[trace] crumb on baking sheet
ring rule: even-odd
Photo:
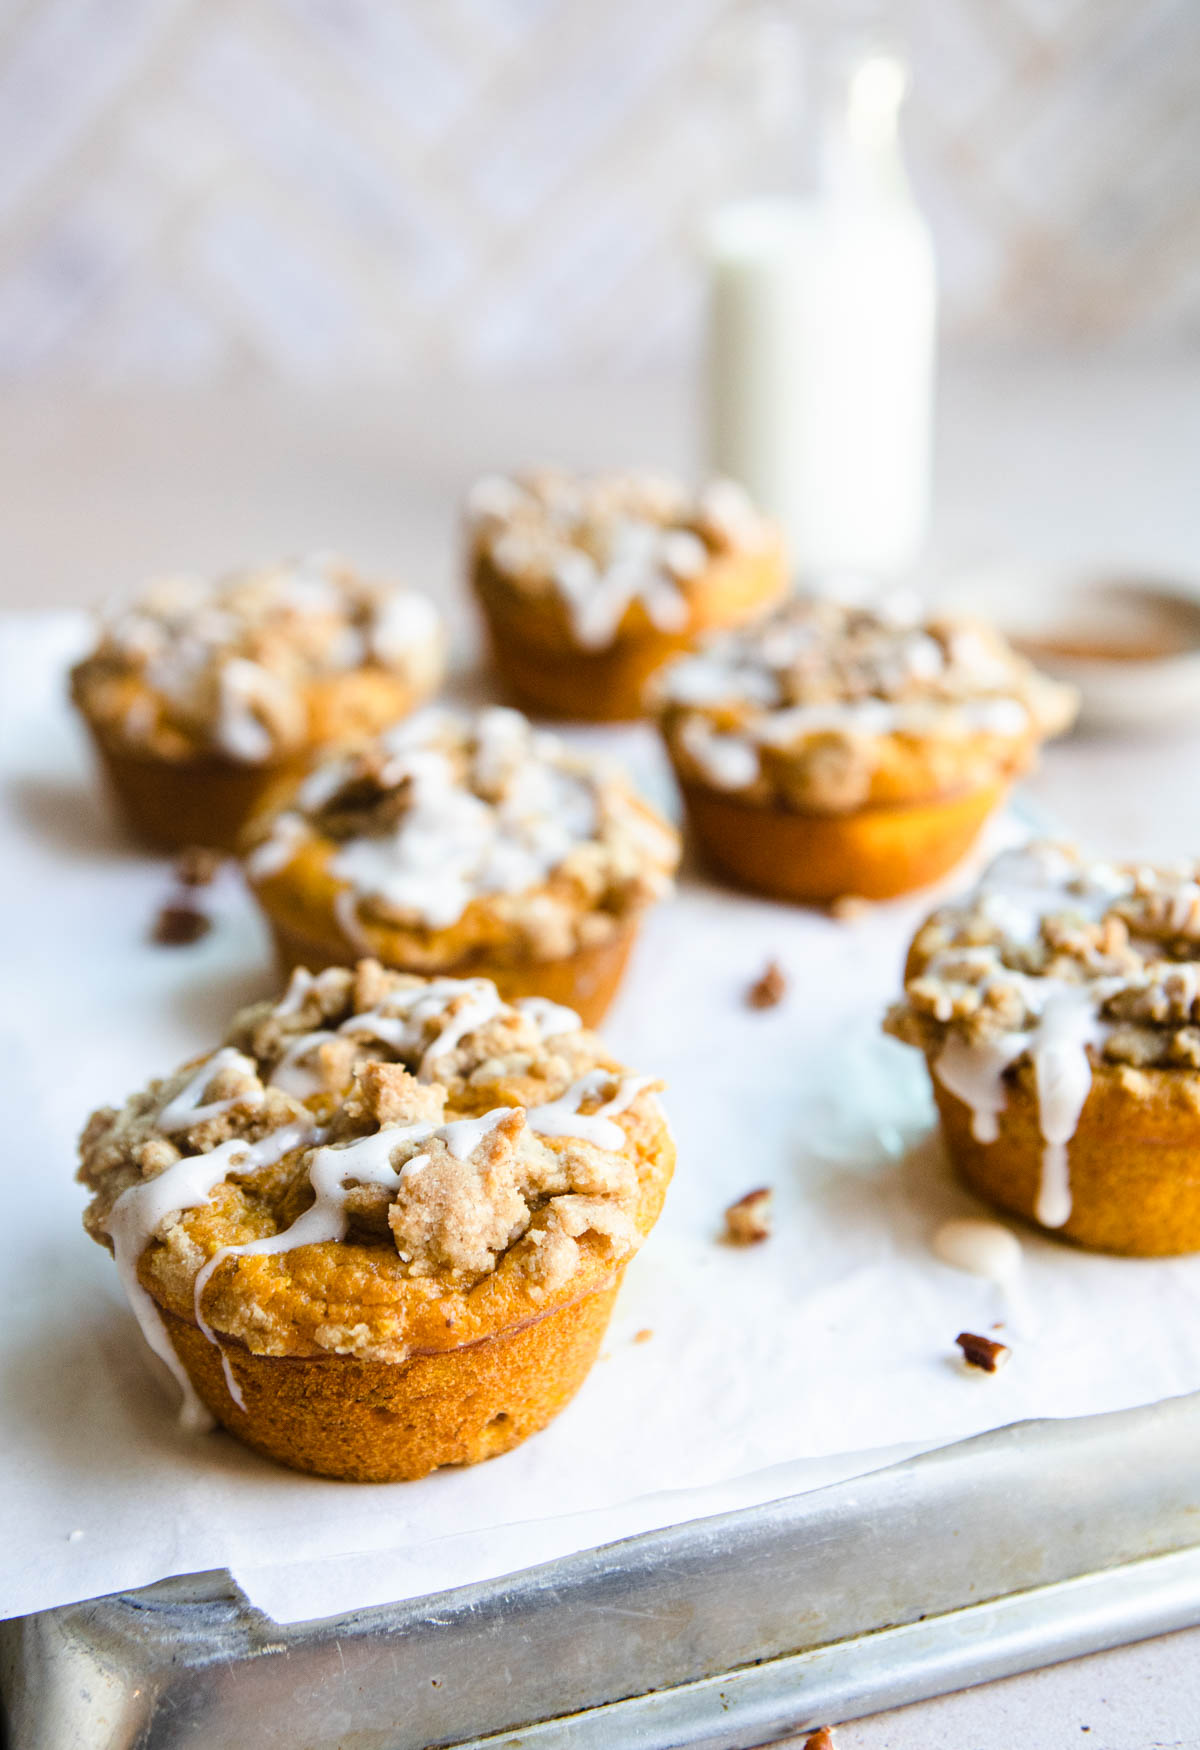
[[[642,1328],[634,1334],[632,1341],[635,1345],[639,1345],[644,1344],[652,1339],[654,1334],[653,1330],[649,1328]]]
[[[747,1193],[726,1209],[724,1239],[727,1244],[745,1246],[762,1242],[770,1236],[772,1191],[767,1187],[760,1187]]]
[[[962,1351],[964,1363],[968,1366],[990,1373],[995,1373],[1008,1362],[1012,1353],[1008,1346],[985,1336],[969,1332],[962,1332],[954,1340]]]
[[[184,903],[168,903],[159,910],[153,927],[152,938],[156,944],[167,946],[189,946],[201,940],[212,929],[212,919],[192,905]]]
[[[749,988],[746,995],[747,1006],[756,1010],[764,1010],[778,1006],[786,995],[788,987],[787,977],[777,960],[771,959],[760,977]]]

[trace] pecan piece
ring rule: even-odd
[[[763,1010],[775,1007],[782,1002],[788,988],[786,976],[777,960],[770,960],[762,975],[747,991],[746,1000],[748,1007],[757,1010]]]
[[[157,916],[151,937],[156,944],[168,946],[182,946],[191,945],[203,938],[212,928],[211,918],[189,904],[169,904],[162,907]]]
[[[749,1192],[729,1206],[725,1212],[725,1239],[728,1244],[744,1246],[761,1242],[770,1237],[772,1190],[767,1187],[760,1187]]]
[[[954,1339],[962,1351],[965,1364],[994,1374],[1009,1361],[1012,1352],[1008,1346],[985,1336],[963,1331]]]

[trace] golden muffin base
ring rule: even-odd
[[[437,967],[405,963],[402,956],[388,954],[386,941],[372,940],[371,954],[389,968],[430,976],[492,978],[505,1002],[528,996],[542,996],[576,1011],[586,1027],[597,1027],[616,996],[638,933],[637,922],[625,922],[608,940],[557,959],[503,961],[483,951]],[[281,968],[286,978],[297,965],[315,972],[332,965],[353,965],[364,951],[345,940],[319,942],[268,913],[268,918]]]
[[[781,548],[762,554],[738,554],[716,559],[689,592],[689,625],[679,633],[663,632],[635,604],[612,645],[597,651],[584,650],[572,639],[564,611],[557,597],[523,594],[480,555],[473,565],[472,582],[487,625],[495,666],[514,701],[528,712],[553,718],[588,721],[626,721],[646,715],[645,695],[649,679],[669,660],[692,647],[703,634],[748,620],[771,604],[784,590],[787,579]]]
[[[712,867],[736,884],[774,898],[813,904],[827,903],[847,895],[882,901],[924,887],[950,871],[969,850],[990,814],[1004,801],[1008,785],[1003,781],[933,800],[862,809],[844,814],[807,813],[744,802],[709,787],[680,780],[690,824]]]
[[[263,806],[277,785],[288,785],[303,776],[311,754],[263,765],[246,765],[214,755],[186,761],[170,761],[114,750],[88,723],[109,788],[127,825],[141,841],[158,850],[173,852],[197,845],[232,853],[248,820]]]
[[[623,1267],[583,1296],[470,1345],[434,1354],[419,1354],[400,1364],[344,1356],[284,1357],[253,1354],[240,1343],[223,1337],[220,1350],[192,1323],[160,1307],[173,1346],[196,1391],[219,1423],[240,1441],[269,1458],[305,1473],[358,1482],[412,1481],[442,1466],[474,1464],[507,1452],[547,1425],[577,1393],[599,1352],[623,1273]],[[229,1393],[220,1363],[225,1353],[247,1408],[239,1410]]]
[[[86,662],[72,673],[72,697],[88,729],[114,800],[132,831],[150,847],[171,852],[196,845],[233,853],[245,826],[276,794],[296,785],[320,752],[364,740],[412,713],[428,695],[433,683],[414,685],[386,672],[362,669],[310,684],[305,695],[308,723],[305,745],[278,759],[250,764],[208,751],[179,759],[130,747],[92,714],[84,673]]]
[[[1043,1148],[1031,1070],[1023,1069],[1009,1083],[996,1141],[986,1145],[972,1137],[970,1109],[940,1083],[930,1063],[930,1075],[947,1151],[956,1173],[969,1187],[990,1202],[1037,1225],[1041,1231],[1091,1249],[1132,1256],[1165,1256],[1200,1250],[1200,1075],[1182,1070],[1136,1070],[1100,1062],[1075,1133],[1067,1148],[1072,1207],[1068,1221],[1060,1228],[1042,1228],[1034,1212],[1041,1182]]]

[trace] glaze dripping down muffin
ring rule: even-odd
[[[999,857],[965,900],[937,909],[916,935],[908,959],[904,998],[888,1015],[887,1030],[925,1053],[951,1157],[966,1180],[987,1197],[1081,1243],[1111,1251],[1154,1254],[1200,1249],[1200,867],[1192,863],[1164,868],[1087,859],[1071,847],[1037,843]]]
[[[650,1077],[628,1075],[569,1011],[537,998],[509,1006],[486,980],[423,980],[367,963],[294,976],[285,998],[239,1013],[218,1049],[91,1120],[82,1140],[80,1176],[93,1192],[85,1225],[112,1250],[147,1339],[181,1381],[196,1420],[205,1407],[242,1440],[287,1463],[337,1476],[402,1477],[504,1451],[548,1420],[576,1389],[595,1355],[624,1266],[657,1217],[674,1158]]]

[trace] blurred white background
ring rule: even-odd
[[[806,67],[852,8],[833,0],[170,0],[0,0],[0,377],[99,386],[280,378],[313,384],[421,376],[624,376],[675,371],[692,356],[700,321],[701,280],[691,259],[698,219],[718,198],[747,191],[785,165]],[[882,16],[909,47],[915,74],[905,127],[911,168],[938,240],[945,333],[951,340],[1041,346],[1094,340],[1139,350],[1200,342],[1200,7],[1195,0],[897,0]]]

